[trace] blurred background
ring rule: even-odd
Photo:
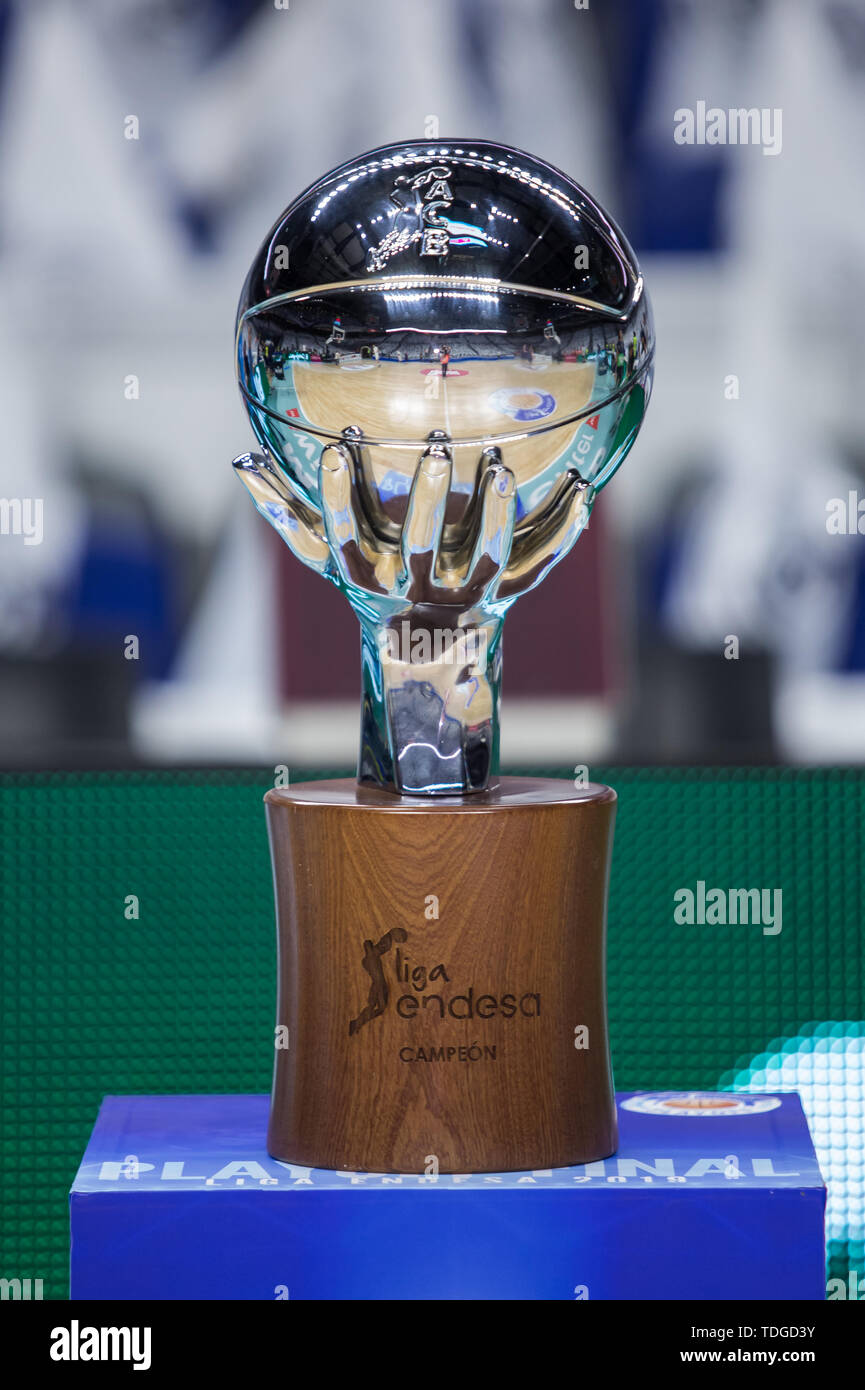
[[[611,1017],[618,1084],[800,1090],[831,1188],[829,1268],[863,1272],[862,773],[701,772],[697,764],[865,763],[865,0],[365,0],[0,0],[0,767],[7,775],[0,800],[0,891],[11,949],[6,1007],[8,1072],[10,1177],[0,1187],[12,1270],[66,1282],[67,1188],[103,1092],[265,1088],[271,1061],[271,900],[260,798],[276,767],[349,770],[357,756],[359,671],[357,621],[340,595],[293,559],[255,511],[229,465],[254,442],[233,376],[236,301],[253,255],[283,207],[324,170],[384,142],[427,136],[486,138],[522,147],[567,171],[608,208],[638,252],[653,301],[658,343],[654,396],[639,439],[570,557],[508,616],[504,649],[503,761],[512,767],[587,765],[622,791],[611,909]],[[682,935],[667,922],[674,888],[695,878],[725,882],[783,882],[790,920],[781,954],[756,937]],[[679,112],[765,111],[769,144],[678,143]],[[148,929],[117,934],[115,912],[130,883],[152,904]]]
[[[658,343],[655,394],[640,438],[571,557],[507,619],[502,758],[511,765],[611,762],[865,762],[865,341],[865,180],[861,155],[865,106],[865,4],[854,0],[592,0],[586,9],[568,0],[176,0],[0,0],[0,411],[7,443],[0,456],[0,765],[8,767],[269,763],[349,768],[356,757],[359,671],[356,621],[341,597],[283,551],[234,478],[229,461],[254,443],[232,373],[234,312],[245,273],[269,226],[299,191],[331,166],[383,142],[431,135],[487,138],[523,147],[567,171],[604,203],[637,249],[654,302]],[[771,115],[773,144],[678,143],[676,112],[754,107]]]

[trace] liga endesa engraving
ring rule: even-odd
[[[369,939],[364,940],[361,964],[370,979],[367,1005],[349,1024],[349,1036],[354,1035],[364,1026],[385,1013],[391,1002],[391,989],[384,961],[385,957],[391,957],[395,986],[409,986],[409,992],[400,993],[394,1003],[395,1014],[409,1021],[427,1013],[443,1022],[447,1017],[459,1021],[540,1017],[541,997],[539,992],[527,991],[522,993],[507,991],[499,995],[478,991],[472,984],[463,993],[453,993],[443,987],[456,983],[443,960],[430,966],[413,960],[401,947],[410,937],[404,928],[394,928],[375,942]],[[427,992],[431,985],[438,986],[434,992]],[[449,1049],[459,1053],[467,1048]],[[425,1055],[416,1060],[428,1060]]]

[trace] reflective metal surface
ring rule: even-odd
[[[487,143],[433,141],[390,146],[361,157],[322,178],[296,200],[273,228],[252,266],[239,304],[236,347],[239,383],[263,454],[246,454],[234,464],[258,506],[297,555],[343,589],[361,619],[364,712],[359,778],[406,792],[444,794],[483,789],[496,774],[502,621],[510,604],[568,552],[585,524],[596,492],[618,467],[636,436],[648,401],[654,340],[650,306],[633,253],[617,228],[589,195],[559,172],[523,153]]]

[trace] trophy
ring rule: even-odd
[[[265,798],[275,882],[278,952],[277,1044],[267,1148],[279,1160],[353,1171],[428,1173],[533,1169],[596,1160],[615,1151],[616,1123],[605,1005],[606,902],[616,797],[608,786],[498,776],[503,621],[512,604],[567,555],[588,522],[594,499],[632,447],[649,398],[654,344],[651,310],[634,254],[614,222],[583,189],[553,167],[515,149],[485,142],[436,140],[388,145],[352,160],[318,180],[292,203],[265,239],[241,291],[236,340],[238,382],[260,449],[233,462],[259,510],[299,559],[340,588],[360,619],[361,713],[358,780],[321,781],[270,790]]]

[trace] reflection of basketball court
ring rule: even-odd
[[[535,372],[546,371],[552,363],[552,359],[549,355],[535,353],[531,360],[518,359],[515,365],[522,371],[530,371]]]
[[[368,437],[423,441],[432,430],[443,430],[454,440],[490,440],[541,424],[550,427],[583,409],[590,401],[595,375],[592,364],[550,362],[543,374],[543,391],[528,385],[524,367],[515,360],[472,360],[465,375],[441,377],[438,367],[423,375],[416,362],[380,362],[374,371],[346,374],[324,363],[292,363],[294,386],[303,417],[313,425],[337,435],[347,425],[361,422]],[[504,447],[506,461],[520,479],[532,475],[568,446],[578,426],[572,425],[562,431],[509,442]],[[456,481],[467,483],[474,479],[478,446],[454,450]],[[414,471],[410,455],[405,460],[406,472]]]

